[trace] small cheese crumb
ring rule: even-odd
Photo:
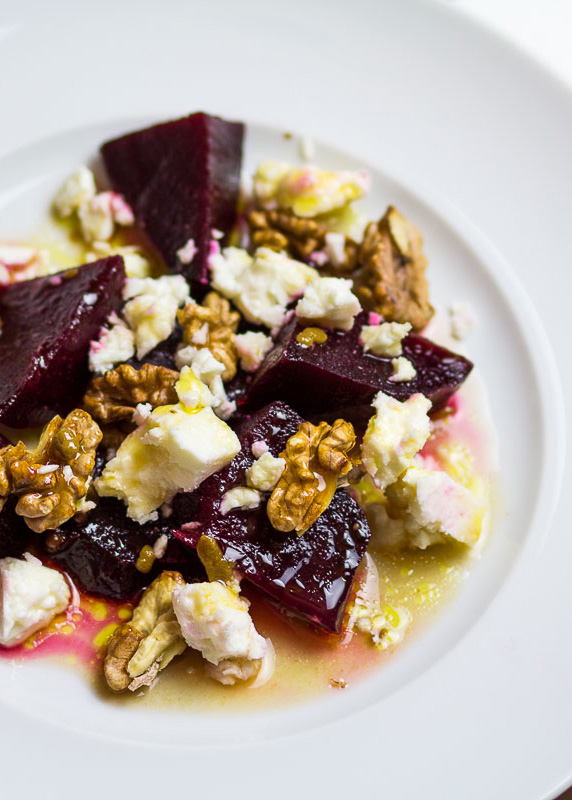
[[[176,254],[182,264],[188,265],[192,262],[198,250],[196,246],[193,238],[189,238],[185,245],[178,250],[177,250]]]
[[[412,327],[410,323],[385,322],[378,324],[363,326],[360,335],[360,341],[366,353],[370,351],[376,356],[385,357],[398,357],[402,355],[402,341],[408,334]]]
[[[248,331],[242,334],[235,335],[235,341],[236,351],[240,361],[240,365],[242,369],[248,372],[254,372],[258,370],[265,356],[273,348],[273,340],[268,336],[261,332]]]
[[[324,250],[327,257],[331,264],[335,267],[340,267],[344,265],[345,261],[345,248],[346,238],[343,233],[333,232],[329,232],[325,234],[325,243]]]
[[[302,298],[296,306],[296,315],[300,318],[317,323],[325,327],[349,331],[353,326],[355,317],[362,309],[356,296],[352,292],[353,282],[348,279],[327,277],[318,278],[307,287]]]
[[[112,314],[107,322],[112,326],[101,328],[99,339],[90,343],[89,360],[89,367],[92,372],[100,374],[113,369],[116,364],[127,361],[135,355],[135,339],[134,334],[123,321],[118,318],[116,314]]]
[[[155,542],[153,546],[153,551],[155,558],[159,560],[163,558],[166,554],[168,543],[168,537],[166,534],[162,534]]]
[[[246,472],[246,480],[248,485],[257,490],[270,492],[274,489],[280,478],[285,468],[286,463],[285,459],[272,456],[269,452],[263,452]]]
[[[255,458],[259,458],[263,453],[268,452],[269,448],[267,443],[263,440],[258,440],[252,444],[251,450],[252,454]]]
[[[142,358],[162,341],[168,338],[174,329],[175,325],[177,309],[190,299],[189,287],[184,278],[178,274],[177,276],[163,276],[157,279],[147,278],[128,278],[124,287],[123,296],[126,301],[123,311],[124,316],[134,332],[138,358]]]
[[[392,358],[391,363],[394,371],[389,380],[393,382],[404,382],[409,381],[415,378],[417,374],[417,371],[411,361],[404,357]]]
[[[219,510],[223,516],[235,509],[250,509],[257,508],[260,504],[261,500],[261,496],[259,492],[251,488],[239,486],[226,492],[223,497],[220,503]]]
[[[92,171],[85,166],[79,166],[65,182],[54,198],[54,208],[57,214],[61,217],[69,217],[75,212],[85,203],[91,200],[96,195],[96,190],[95,179]]]
[[[456,340],[463,340],[471,333],[476,323],[476,315],[469,303],[463,302],[457,302],[452,304],[449,309],[451,334]]]

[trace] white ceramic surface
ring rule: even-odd
[[[470,296],[482,319],[470,347],[490,389],[493,415],[499,428],[503,479],[503,510],[489,547],[456,601],[421,638],[410,643],[384,669],[353,690],[292,709],[232,718],[133,713],[107,706],[93,696],[79,677],[48,667],[12,669],[0,664],[0,778],[17,796],[97,797],[130,793],[149,798],[168,791],[233,793],[235,797],[347,796],[369,791],[399,798],[510,798],[540,800],[566,781],[572,768],[570,734],[572,647],[568,641],[571,589],[567,577],[572,554],[567,493],[554,509],[562,474],[565,433],[559,381],[570,390],[570,375],[555,368],[541,324],[521,285],[532,298],[561,364],[567,363],[567,298],[570,294],[569,251],[572,103],[567,93],[500,41],[447,9],[416,2],[303,3],[299,0],[277,6],[257,1],[159,4],[139,1],[93,5],[24,3],[7,11],[0,33],[0,104],[5,122],[0,133],[0,236],[30,230],[60,178],[75,164],[94,154],[100,139],[144,122],[203,108],[229,116],[308,133],[340,149],[318,148],[318,160],[334,165],[367,163],[374,168],[375,188],[370,205],[380,210],[390,198],[415,219],[426,236],[433,285],[438,302]],[[249,160],[293,146],[267,128],[252,126],[248,146]]]

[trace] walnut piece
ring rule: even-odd
[[[134,429],[133,414],[138,404],[150,404],[152,408],[164,405],[176,403],[178,399],[174,388],[180,373],[167,368],[146,363],[139,370],[128,364],[122,364],[101,376],[95,377],[91,380],[83,400],[83,407],[102,426],[104,446],[117,449],[125,437]]]
[[[223,364],[225,369],[222,375],[223,382],[230,380],[235,376],[237,367],[237,356],[234,343],[234,335],[237,331],[240,320],[240,313],[231,309],[230,302],[216,292],[212,291],[206,295],[202,305],[191,302],[177,312],[177,318],[183,329],[183,343],[199,348],[208,348],[214,358]]]
[[[104,676],[109,688],[115,691],[122,691],[128,688],[133,691],[143,685],[150,685],[157,673],[162,670],[178,655],[186,649],[186,643],[182,635],[172,606],[172,595],[175,588],[186,584],[180,572],[164,571],[145,590],[138,605],[134,610],[132,619],[118,627],[109,642],[104,664]]]
[[[286,467],[268,502],[267,509],[268,518],[275,529],[284,532],[295,530],[301,536],[329,506],[338,485],[338,480],[347,474],[358,461],[350,455],[356,443],[356,436],[352,424],[339,418],[332,426],[322,421],[317,427],[308,422],[303,422],[296,433],[290,437],[280,457],[286,459]]]
[[[329,232],[326,224],[319,220],[298,217],[293,212],[278,210],[256,210],[249,213],[248,220],[251,231],[252,244],[256,247],[266,247],[273,250],[286,252],[289,256],[306,262],[318,251],[328,260],[319,265],[324,272],[343,273],[350,272],[356,267],[358,245],[346,235],[344,239],[343,258],[335,263],[327,257],[326,237]]]
[[[24,519],[29,528],[38,533],[57,528],[73,516],[78,509],[78,501],[87,495],[89,480],[95,465],[95,454],[102,437],[102,431],[86,411],[75,409],[63,420],[57,415],[43,429],[36,450],[28,451],[23,442],[0,449],[0,510],[11,493],[19,497],[15,509]]]
[[[422,236],[416,227],[399,213],[393,206],[389,206],[386,212],[379,222],[369,223],[359,249],[358,260],[362,267],[355,280],[356,294],[366,309],[379,313],[386,321],[409,322],[416,331],[423,329],[435,312],[429,301],[429,290],[426,274],[427,260],[422,248]]]

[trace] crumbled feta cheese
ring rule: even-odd
[[[5,286],[11,283],[29,280],[49,273],[55,269],[50,265],[46,252],[29,246],[10,244],[0,244],[0,286]]]
[[[69,604],[71,596],[70,590],[64,576],[56,570],[45,567],[37,560],[6,558],[0,560],[0,646],[13,647],[25,641],[30,635],[43,628],[59,613],[63,612]]]
[[[458,340],[463,340],[471,333],[476,323],[476,315],[469,303],[463,302],[457,302],[452,304],[449,309],[451,333],[452,337]]]
[[[95,241],[91,243],[91,251],[86,254],[86,261],[91,262],[96,260],[114,255],[119,255],[123,257],[125,271],[127,278],[145,278],[150,277],[152,269],[151,264],[147,258],[140,253],[136,247],[131,245],[125,246],[112,246],[109,242],[103,241]]]
[[[128,278],[122,295],[126,301],[123,311],[124,316],[134,332],[138,358],[142,358],[162,341],[169,337],[175,326],[177,308],[185,304],[190,296],[189,287],[184,278],[179,276],[164,276],[157,279],[147,278]]]
[[[364,353],[371,351],[374,355],[382,357],[398,357],[402,355],[402,341],[408,334],[412,327],[410,323],[383,322],[380,324],[363,326],[360,335],[360,341],[363,347]]]
[[[152,405],[149,403],[138,403],[135,408],[133,415],[133,421],[137,426],[142,425],[152,411]]]
[[[221,376],[225,368],[223,364],[215,358],[207,348],[197,349],[189,345],[178,350],[176,354],[176,362],[181,372],[181,379],[185,373],[185,369],[190,369],[203,385],[201,404],[212,406],[218,416],[222,419],[228,419],[236,410],[236,402],[228,399]],[[194,386],[190,389],[195,392],[198,388]],[[203,393],[206,388],[209,394]]]
[[[230,246],[219,253],[213,254],[209,260],[213,288],[232,301],[250,322],[264,325],[272,329],[283,324],[287,305],[302,294],[305,287],[319,275],[313,268],[266,248],[259,248],[253,258],[244,250]]]
[[[180,403],[156,408],[135,431],[125,438],[114,457],[106,466],[102,474],[94,483],[100,496],[118,497],[126,502],[128,516],[140,522],[166,502],[178,491],[192,491],[206,478],[230,462],[240,449],[240,443],[235,433],[215,415],[211,407],[203,404],[204,395],[208,392],[190,369],[181,375],[176,387]]]
[[[348,619],[347,630],[351,632],[356,630],[370,636],[373,644],[380,649],[385,649],[400,642],[403,638],[411,618],[406,609],[398,608],[381,603],[380,587],[378,572],[372,557],[366,553],[357,577],[358,587],[354,597],[350,604]]]
[[[335,232],[329,232],[325,234],[325,242],[324,249],[326,257],[334,267],[340,267],[344,265],[345,261],[345,248],[346,238],[343,233]]]
[[[295,167],[285,163],[273,161],[264,161],[258,167],[253,180],[254,193],[260,203],[266,207],[272,204],[284,209],[292,210],[297,216],[310,218],[342,208],[365,194],[369,187],[370,181],[368,173],[364,170],[354,172],[348,171],[328,172],[313,166]]]
[[[212,228],[211,231],[211,235],[212,239],[216,241],[220,241],[224,236],[224,232],[216,228]]]
[[[46,465],[42,465],[36,469],[36,474],[41,475],[48,474],[56,471],[60,468],[58,464],[48,464]]]
[[[432,402],[421,394],[414,394],[403,403],[379,391],[372,402],[376,412],[369,422],[362,445],[362,453],[363,465],[378,487],[382,488],[395,481],[404,470],[411,466],[415,455],[423,447],[430,435],[430,421],[428,415]]]
[[[224,495],[220,503],[219,510],[223,516],[235,509],[250,509],[257,508],[260,504],[261,500],[261,496],[259,492],[251,488],[240,486],[227,491]]]
[[[107,241],[112,237],[115,230],[115,225],[132,225],[134,221],[133,213],[128,205],[120,195],[112,191],[104,191],[82,202],[78,208],[77,213],[83,237],[87,242],[100,241]]]
[[[404,382],[409,381],[415,378],[417,374],[417,371],[411,361],[404,357],[399,357],[397,358],[393,358],[391,362],[393,369],[393,374],[389,379],[390,381],[397,382]]]
[[[267,443],[263,440],[257,440],[252,444],[251,451],[254,458],[259,458],[264,453],[269,451],[269,447]]]
[[[230,587],[219,582],[189,583],[173,592],[173,607],[184,637],[190,647],[199,651],[209,663],[222,669],[209,671],[211,675],[223,683],[231,684],[238,680],[250,679],[257,675],[256,685],[262,685],[261,676],[262,671],[266,682],[273,672],[274,656],[270,640],[264,638],[257,632],[249,612],[249,603]]]
[[[153,548],[153,552],[156,559],[161,560],[165,555],[167,550],[168,542],[168,538],[167,534],[161,534],[154,543]],[[163,514],[163,516],[169,516],[167,513],[167,515]]]
[[[410,545],[421,549],[452,539],[472,547],[478,540],[482,526],[483,510],[477,498],[466,488],[442,471],[410,467],[399,478],[397,482],[387,487],[386,491],[391,515],[395,518],[403,520]]]
[[[178,250],[177,249],[176,254],[182,264],[188,265],[192,262],[197,252],[198,251],[193,238],[189,238],[187,242]]]
[[[269,452],[262,453],[246,472],[246,480],[248,485],[261,491],[273,491],[281,476],[284,470],[286,463],[285,459],[272,456]]]
[[[111,328],[101,328],[99,339],[90,343],[89,360],[89,369],[95,373],[103,373],[112,369],[118,363],[126,361],[135,355],[135,340],[134,333],[113,313],[108,320]]]
[[[205,346],[208,342],[209,334],[209,327],[206,322],[192,335],[192,344]]]
[[[235,341],[236,351],[240,361],[240,365],[242,369],[248,372],[253,372],[258,370],[266,354],[269,352],[273,345],[272,339],[261,332],[248,331],[242,334],[235,335]]]
[[[54,199],[54,207],[57,214],[61,217],[66,217],[70,216],[84,204],[90,201],[96,195],[96,190],[95,179],[92,171],[85,166],[80,166],[65,182],[56,195]]]
[[[302,298],[296,306],[296,315],[300,318],[314,322],[324,327],[349,331],[353,326],[355,317],[362,309],[356,296],[352,292],[353,281],[347,279],[328,277],[320,277],[311,283],[306,289]]]
[[[91,306],[95,304],[97,302],[98,296],[96,293],[88,293],[83,295],[83,302],[87,305]]]
[[[64,465],[62,469],[63,476],[66,482],[69,483],[72,479],[74,476],[74,474],[71,466],[67,465]]]

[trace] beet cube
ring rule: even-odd
[[[370,416],[372,412],[370,405],[373,397],[380,390],[402,401],[419,391],[432,400],[434,410],[441,408],[467,377],[473,366],[470,361],[416,334],[409,334],[402,342],[403,355],[412,362],[417,372],[416,377],[406,382],[392,382],[393,369],[390,357],[380,357],[364,352],[359,340],[362,326],[367,324],[367,313],[362,311],[350,332],[328,331],[325,343],[306,346],[296,340],[305,327],[295,316],[280,331],[275,346],[268,354],[245,397],[245,409],[255,409],[275,399],[283,400],[303,415],[344,416],[352,421],[355,417]]]
[[[26,549],[32,537],[31,531],[25,523],[22,517],[15,513],[15,508],[17,501],[17,497],[10,497],[0,512],[0,558],[9,557],[20,557]]]
[[[343,489],[336,492],[331,504],[312,527],[299,538],[295,532],[287,534],[276,531],[268,520],[265,501],[256,509],[246,510],[236,509],[223,516],[219,510],[220,501],[227,490],[245,483],[245,471],[255,461],[250,448],[255,441],[264,440],[275,457],[283,450],[289,437],[296,432],[302,419],[284,403],[276,402],[236,424],[236,432],[242,444],[242,450],[228,466],[205,481],[194,494],[198,498],[195,514],[189,521],[198,523],[174,533],[183,541],[194,547],[203,533],[216,539],[226,557],[234,562],[238,570],[246,579],[265,592],[284,609],[299,615],[328,631],[339,632],[352,581],[370,538],[370,532],[365,518],[354,499]]]
[[[242,123],[234,123],[203,113],[195,113],[185,118],[161,124],[123,136],[104,144],[101,150],[110,179],[115,189],[123,194],[133,209],[137,221],[163,258],[170,271],[182,273],[191,281],[207,286],[209,278],[207,264],[213,228],[227,233],[235,221],[239,187],[244,127]],[[176,253],[192,238],[197,251],[191,263],[184,263]]]
[[[149,583],[163,569],[181,571],[186,579],[204,578],[204,572],[196,553],[183,546],[173,535],[172,528],[180,524],[190,515],[179,508],[182,517],[174,516],[141,525],[127,517],[125,505],[118,500],[105,498],[99,500],[98,504],[86,517],[78,516],[51,533],[48,539],[50,560],[67,572],[76,580],[80,588],[88,592],[123,601],[131,600],[137,592]],[[155,562],[150,572],[145,574],[136,569],[136,563],[141,550],[145,545],[152,546],[162,534],[166,534],[169,541],[163,558]]]
[[[123,258],[114,256],[72,270],[8,286],[0,291],[0,421],[15,428],[31,427],[43,424],[57,414],[65,414],[77,405],[83,394],[89,378],[87,358],[91,340],[97,338],[100,329],[111,312],[120,308],[122,301],[121,293],[125,277]]]

